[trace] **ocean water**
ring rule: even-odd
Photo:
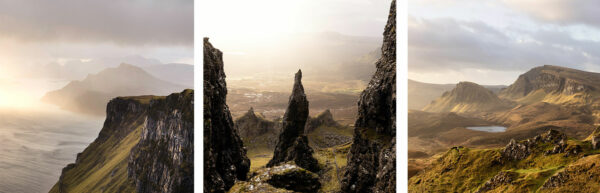
[[[84,150],[97,136],[102,127],[104,117],[90,117],[55,109],[51,110],[44,110],[0,109],[0,193],[11,193],[15,192],[30,193],[47,192],[58,180],[63,167],[75,161],[76,154]]]
[[[500,126],[475,126],[473,127],[466,127],[467,129],[479,131],[490,132],[504,132],[506,131],[506,127]]]

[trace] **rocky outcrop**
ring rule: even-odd
[[[84,192],[191,192],[194,186],[193,151],[193,101],[194,91],[189,89],[179,93],[175,93],[168,96],[148,96],[120,97],[110,100],[106,108],[107,116],[103,127],[95,141],[90,144],[85,150],[77,155],[75,163],[64,168],[58,182],[50,191],[51,193]]]
[[[310,117],[308,118],[305,130],[306,133],[309,133],[322,126],[331,127],[336,127],[340,126],[333,118],[333,116],[329,109],[327,109],[313,118]]]
[[[396,105],[396,27],[395,25],[396,21],[395,0],[392,1],[387,23],[384,32],[384,39],[382,48],[382,56],[376,64],[377,69],[367,87],[361,94],[358,104],[358,116],[355,123],[354,138],[348,157],[347,169],[344,173],[341,184],[341,188],[342,192],[395,192],[395,174],[396,170],[395,165]]]
[[[257,115],[252,107],[245,114],[234,121],[235,127],[239,135],[242,139],[249,138],[253,138],[270,132],[275,133],[279,133],[276,130],[275,123],[271,121],[264,119],[265,116]]]
[[[274,153],[273,158],[268,162],[267,167],[271,167],[286,162],[291,161],[295,162],[298,166],[305,168],[311,171],[315,171],[319,170],[317,160],[312,156],[313,152],[312,148],[309,147],[307,138],[304,134],[304,130],[309,112],[308,103],[301,80],[302,76],[302,72],[299,70],[295,75],[295,80],[292,93],[289,99],[288,106],[284,115],[282,123],[282,128]]]
[[[134,180],[137,193],[158,193],[193,192],[194,186],[194,153],[193,149],[194,129],[194,115],[193,111],[194,105],[193,101],[194,97],[193,90],[185,90],[184,92],[172,94],[168,96],[163,100],[150,100],[148,114],[145,120],[141,133],[141,138],[139,142],[133,149],[130,154],[128,162],[128,176]]]
[[[495,188],[505,184],[509,184],[513,182],[518,174],[518,173],[510,171],[501,171],[491,179],[485,183],[482,187],[477,190],[476,193],[481,193],[489,191],[495,189]]]
[[[567,140],[567,136],[565,134],[555,130],[550,129],[549,131],[543,134],[535,136],[534,138],[521,141],[518,142],[513,139],[505,147],[502,151],[502,156],[509,160],[521,160],[526,158],[535,151],[537,146],[542,143],[549,143],[554,145],[554,149],[545,152],[546,155],[559,153],[563,153],[566,147],[565,140]]]
[[[292,164],[285,164],[268,168],[263,168],[253,173],[253,176],[246,182],[239,182],[229,191],[232,193],[246,193],[279,192],[317,192],[321,186],[318,175],[307,170]]]
[[[507,108],[509,105],[504,102],[499,98],[492,91],[472,82],[459,82],[453,90],[446,92],[440,97],[432,102],[423,109],[424,111],[435,112],[454,112],[461,113],[494,111]]]
[[[208,38],[204,38],[204,45],[204,124],[204,192],[225,192],[233,185],[236,180],[246,180],[246,176],[249,170],[250,162],[246,154],[243,143],[234,127],[232,118],[226,103],[227,88],[226,87],[225,74],[223,68],[222,52],[215,48],[208,42]]]

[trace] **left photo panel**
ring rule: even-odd
[[[43,192],[60,193],[101,192],[194,192],[194,0],[160,1],[120,1],[110,2],[94,0],[24,1],[0,1],[0,94],[0,192]]]

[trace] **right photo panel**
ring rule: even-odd
[[[599,62],[600,38],[600,18],[598,12],[600,1],[569,1],[565,0],[543,1],[530,0],[472,1],[408,0],[408,7],[408,178],[408,192],[595,192],[600,190],[600,130],[598,117],[600,113],[600,70]]]

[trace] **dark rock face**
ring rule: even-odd
[[[272,158],[267,165],[267,167],[272,167],[284,162],[293,161],[299,166],[307,169],[311,171],[317,171],[318,167],[317,160],[312,157],[313,151],[308,145],[308,140],[304,134],[304,130],[309,113],[308,102],[301,82],[302,72],[299,70],[296,74],[292,93],[289,99],[288,107],[285,112],[282,124],[282,129]]]
[[[193,111],[194,105],[193,101],[194,97],[193,90],[185,90],[184,92],[172,94],[168,96],[163,100],[152,100],[149,105],[148,115],[142,129],[142,135],[138,144],[132,150],[128,162],[128,176],[134,180],[136,188],[136,192],[143,193],[158,193],[193,192],[194,186],[194,164],[193,153],[194,124]]]
[[[396,38],[396,19],[395,0],[391,4],[388,20],[384,33],[384,40],[382,48],[382,56],[376,64],[377,69],[368,86],[361,95],[358,104],[358,118],[355,124],[355,129],[353,143],[349,152],[347,169],[344,173],[342,180],[341,188],[343,192],[395,192],[395,175],[396,171],[395,164],[395,148],[396,122],[395,118],[396,94]]]
[[[208,42],[208,38],[204,38],[204,43],[204,144],[204,192],[225,192],[234,185],[235,180],[245,180],[249,170],[250,162],[247,156],[242,141],[235,130],[229,108],[226,103],[226,99],[227,91],[223,67],[222,52],[215,48]]]

